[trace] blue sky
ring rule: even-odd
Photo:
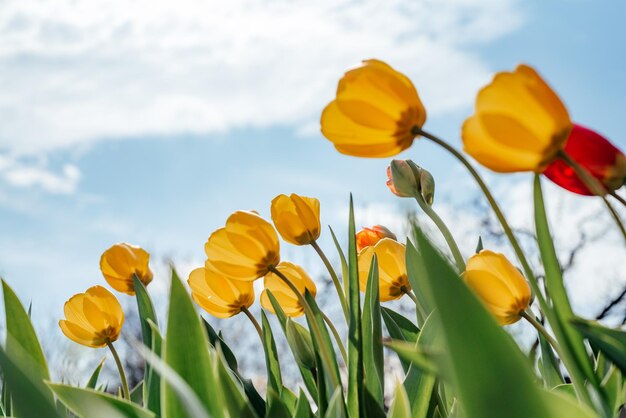
[[[474,93],[497,70],[510,69],[522,61],[534,65],[562,96],[575,120],[598,130],[626,149],[622,126],[626,83],[623,18],[626,7],[621,1],[476,1],[409,2],[399,1],[273,2],[250,1],[227,5],[184,0],[173,10],[164,2],[152,7],[110,5],[54,0],[46,4],[0,3],[0,92],[0,106],[0,273],[22,298],[60,315],[64,299],[103,280],[98,267],[99,255],[111,244],[122,240],[146,247],[157,260],[171,259],[182,267],[202,262],[205,238],[235,209],[254,209],[269,216],[269,203],[276,194],[296,192],[321,199],[323,222],[344,229],[348,195],[354,193],[360,223],[381,223],[401,214],[404,203],[390,194],[384,184],[388,159],[368,160],[342,156],[318,132],[317,119],[324,104],[332,99],[335,84],[344,70],[362,58],[376,57],[387,61],[412,78],[429,112],[428,128],[458,145],[460,123],[470,114]],[[452,160],[431,144],[419,142],[400,156],[413,159],[434,173],[443,200],[455,201],[468,190],[454,186],[464,174]],[[285,244],[287,256],[299,257],[296,248]]]

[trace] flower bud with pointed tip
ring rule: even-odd
[[[392,192],[398,196],[405,197],[423,198],[427,204],[432,205],[434,198],[435,182],[433,176],[426,170],[420,167],[411,160],[392,160],[387,172],[388,178],[387,185]]]
[[[309,369],[313,369],[315,366],[315,357],[312,348],[312,340],[309,331],[303,326],[287,317],[285,332],[287,340],[296,360],[300,366]]]

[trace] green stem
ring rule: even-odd
[[[547,311],[549,307],[539,287],[538,282],[522,249],[509,224],[499,206],[485,183],[477,171],[461,153],[449,144],[437,137],[416,127],[412,130],[416,135],[420,135],[432,141],[445,149],[464,165],[475,180],[492,208],[502,227],[505,234],[509,240],[517,257],[521,264],[525,274],[528,279],[533,291],[543,311]]]
[[[626,206],[626,200],[615,192],[616,191],[610,191],[609,194],[617,200],[623,205]]]
[[[117,352],[110,340],[106,340],[106,343],[111,352],[113,356],[119,372],[120,378],[122,385],[123,397],[130,401],[130,392],[126,376],[121,361]]]
[[[347,323],[349,320],[349,312],[348,307],[343,290],[338,277],[335,271],[330,262],[321,248],[314,239],[310,244],[315,250],[323,262],[327,269],[330,275],[334,285],[340,301],[340,303]]]
[[[560,352],[560,348],[557,341],[550,335],[540,322],[536,320],[535,316],[531,312],[525,311],[520,312],[520,316],[529,322],[537,331],[543,335],[543,336],[549,343],[557,353],[562,359],[562,356]]]
[[[323,346],[322,342],[323,338],[321,332],[315,319],[315,316],[309,304],[296,286],[286,276],[273,266],[271,266],[267,269],[278,276],[291,290],[296,296],[303,307],[306,315],[309,319],[309,325],[316,339],[320,342],[320,346]],[[324,363],[330,367],[333,361],[326,349],[321,349],[320,352],[324,359]],[[335,385],[339,386],[342,384],[334,373],[330,373],[330,377],[332,378]]]
[[[465,271],[465,262],[456,242],[451,233],[444,222],[432,208],[431,206],[427,204],[421,196],[415,197],[415,198],[421,209],[430,217],[442,234],[451,251],[452,254],[459,272]]]
[[[263,332],[261,327],[257,320],[255,318],[247,308],[242,306],[241,308],[241,312],[242,312],[247,316],[254,326],[260,338],[262,343],[264,343]]]
[[[604,203],[621,232],[626,241],[626,230],[619,216],[609,201],[606,196],[608,192],[605,187],[582,166],[563,150],[558,155],[568,166],[572,168],[578,177],[592,193],[602,198]],[[617,196],[614,192],[610,195]],[[618,197],[619,202],[623,200]]]
[[[331,330],[332,333],[335,339],[345,364],[349,364],[347,362],[347,354],[344,345],[338,332],[334,325],[330,319],[326,314],[322,312],[322,316],[324,320]]]

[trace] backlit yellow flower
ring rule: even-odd
[[[87,346],[97,348],[106,346],[108,342],[112,342],[118,339],[124,320],[124,315],[121,305],[113,294],[102,286],[93,286],[84,293],[76,294],[67,301],[64,306],[64,314],[66,319],[59,321],[59,325],[63,333],[70,339],[77,343]]]
[[[281,194],[274,198],[271,203],[271,216],[275,226],[282,238],[288,242],[297,245],[307,245],[319,238],[321,228],[320,223],[320,207],[319,200],[315,198],[300,196],[296,194],[287,195]]]
[[[268,289],[277,300],[287,316],[292,317],[296,317],[300,316],[304,313],[304,309],[298,298],[284,281],[274,273],[271,272],[264,277],[264,290],[260,296],[261,305],[266,309],[274,313],[275,312],[267,294]],[[315,284],[308,274],[299,266],[289,262],[282,262],[275,268],[281,273],[289,279],[303,295],[307,289],[315,297],[317,289]]]
[[[508,325],[516,322],[521,318],[519,314],[528,308],[531,298],[531,290],[527,282],[519,271],[509,261],[503,254],[487,250],[483,250],[469,258],[463,278],[485,304],[487,308],[496,318],[501,325]]]
[[[396,240],[396,235],[387,228],[381,225],[375,225],[371,227],[364,227],[363,229],[356,233],[356,242],[357,252],[361,251],[366,247],[375,245],[379,241],[384,238],[390,238]]]
[[[537,73],[533,68],[525,65],[519,65],[514,72],[503,72],[496,74],[492,82],[479,92],[476,99],[474,115],[466,120],[462,129],[464,150],[484,166],[498,172],[510,172],[527,171],[542,172],[555,158],[564,145],[572,128],[572,123],[565,107],[557,95]]]
[[[119,243],[112,246],[103,253],[100,260],[100,268],[106,280],[111,287],[118,291],[131,295],[135,294],[133,282],[133,276],[137,275],[144,285],[148,285],[153,280],[153,275],[149,268],[149,261],[150,255],[143,249],[137,246],[125,243]]]
[[[361,291],[365,292],[367,285],[368,277],[373,255],[376,254],[378,262],[379,272],[379,278],[380,300],[382,302],[398,299],[406,293],[410,291],[411,287],[408,279],[405,260],[405,253],[406,249],[404,245],[390,238],[384,238],[376,243],[374,246],[367,247],[360,252],[358,256],[358,270],[360,287]]]
[[[254,302],[254,295],[253,282],[247,281],[229,279],[205,267],[194,269],[190,274],[188,280],[192,297],[197,304],[210,314],[219,318],[227,318],[233,316],[250,307]]]
[[[382,61],[371,59],[362,62],[360,66],[348,71],[339,82],[335,99],[324,110],[321,117],[321,130],[324,136],[330,140],[338,151],[344,154],[361,157],[387,157],[395,155],[412,145],[415,136],[414,127],[421,128],[426,119],[426,112],[411,81],[405,76]]]
[[[227,220],[225,226],[212,233],[205,245],[205,251],[207,256],[206,267],[228,278],[240,280],[255,280],[267,274],[269,268],[278,265],[280,260],[278,236],[272,225],[256,213],[248,211],[235,211]]]

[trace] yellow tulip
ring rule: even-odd
[[[206,267],[224,276],[232,279],[253,281],[267,274],[270,268],[277,266],[280,260],[280,252],[278,236],[272,225],[256,213],[249,211],[235,211],[227,220],[225,226],[212,233],[205,245],[205,252],[207,256]]]
[[[421,128],[426,120],[426,111],[412,83],[406,76],[379,60],[371,59],[362,62],[360,66],[348,71],[339,82],[335,98],[324,110],[321,117],[321,130],[324,136],[332,142],[337,150],[344,154],[361,157],[386,157],[393,156],[411,146],[416,135],[414,128]]]
[[[477,95],[474,115],[466,120],[462,129],[462,137],[465,151],[481,164],[497,172],[509,172],[528,171],[541,172],[556,158],[557,154],[563,147],[573,126],[565,107],[557,95],[532,67],[521,65],[513,72],[503,72],[496,74],[492,82],[481,90]]]
[[[379,241],[384,238],[390,238],[394,240],[397,239],[396,235],[387,228],[381,225],[375,225],[371,227],[365,227],[361,230],[356,233],[356,242],[357,252],[361,251],[366,247],[375,245]]]
[[[266,291],[270,290],[288,317],[296,317],[301,316],[304,312],[304,308],[301,304],[298,298],[284,281],[274,273],[271,272],[264,277],[264,290],[261,295],[260,299],[262,307],[275,314],[275,312]],[[289,262],[282,262],[275,268],[281,273],[289,279],[299,291],[303,295],[307,289],[314,297],[317,291],[316,285],[302,267]]]
[[[84,293],[76,294],[67,301],[64,306],[64,314],[66,319],[59,321],[59,325],[65,336],[77,343],[87,346],[96,348],[103,347],[118,339],[124,320],[124,315],[121,305],[113,294],[102,286],[93,286]]]
[[[411,287],[408,279],[405,260],[405,245],[389,238],[383,238],[374,245],[367,247],[360,252],[358,256],[358,270],[360,287],[361,291],[365,292],[372,260],[374,253],[377,257],[379,270],[379,279],[380,301],[383,302],[398,299],[410,291]]]
[[[143,249],[137,246],[125,243],[119,243],[112,246],[103,253],[100,260],[100,268],[108,284],[117,291],[131,295],[135,295],[133,280],[133,276],[137,275],[144,285],[148,285],[153,280],[153,275],[149,268],[149,261],[150,255]]]
[[[288,242],[297,245],[307,245],[319,238],[321,228],[320,221],[320,207],[319,200],[315,198],[306,197],[295,194],[287,195],[281,194],[274,198],[271,203],[271,216],[275,226],[282,238]]]
[[[528,308],[531,298],[531,290],[527,282],[522,275],[503,254],[487,250],[483,250],[469,258],[463,278],[485,304],[487,308],[496,318],[501,325],[508,325],[516,322],[521,318],[520,313]]]
[[[191,272],[188,279],[188,283],[191,289],[191,295],[195,302],[207,312],[212,315],[219,318],[228,318],[235,315],[248,308],[254,303],[254,295],[253,282],[229,279],[205,267],[195,269]]]

